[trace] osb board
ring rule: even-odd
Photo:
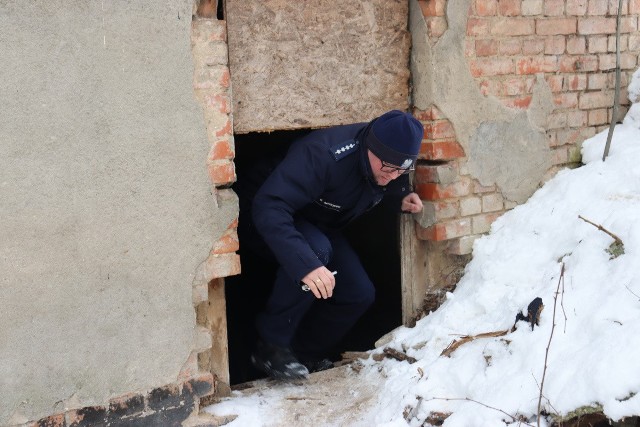
[[[347,123],[366,121],[390,109],[408,109],[410,35],[407,29],[409,3],[405,0],[374,0],[352,1],[320,0],[226,0],[226,11],[233,104],[234,132],[239,133],[280,129],[315,128]]]

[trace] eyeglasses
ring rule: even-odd
[[[403,168],[381,161],[381,165],[380,170],[386,173],[397,172],[395,171],[400,172],[401,175],[408,174],[416,168],[413,165],[407,168]]]

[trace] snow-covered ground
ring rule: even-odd
[[[449,414],[443,426],[498,426],[517,422],[511,417],[521,417],[525,422],[536,426],[541,384],[543,412],[564,415],[580,407],[600,405],[606,416],[614,420],[640,414],[640,200],[640,69],[637,70],[628,89],[633,104],[622,125],[616,126],[609,155],[603,163],[602,158],[607,130],[583,143],[583,168],[561,171],[525,202],[494,222],[491,233],[475,242],[472,259],[453,293],[438,310],[421,319],[414,328],[395,329],[386,345],[418,360],[414,363],[386,359],[380,362],[368,359],[359,373],[346,373],[349,382],[342,385],[336,377],[334,388],[353,387],[354,376],[375,388],[375,395],[355,411],[352,400],[342,396],[329,404],[332,410],[353,416],[317,425],[421,426],[432,413]],[[292,389],[272,387],[267,394],[237,396],[207,408],[208,413],[239,415],[231,426],[277,425],[283,414],[277,412],[282,399],[291,399]],[[516,330],[499,337],[479,338],[463,344],[447,357],[440,354],[460,336],[511,329],[518,311],[526,313],[528,304],[539,296],[545,305],[536,328],[520,321]],[[621,239],[625,253],[614,256],[607,251],[615,239],[578,216],[598,224]],[[539,425],[548,425],[548,419],[541,419]]]

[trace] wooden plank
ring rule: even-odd
[[[367,121],[391,109],[408,109],[410,35],[408,31],[408,3],[404,0],[368,0],[347,2],[331,0],[307,0],[300,2],[285,0],[226,0],[226,11],[230,69],[233,99],[234,133],[280,129],[315,128],[348,123]]]

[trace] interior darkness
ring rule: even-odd
[[[398,214],[383,208],[379,205],[355,221],[345,230],[345,234],[360,257],[363,265],[376,287],[376,301],[339,345],[335,348],[331,357],[338,361],[342,351],[363,351],[373,348],[375,340],[401,324],[401,295]],[[267,262],[257,255],[243,249],[242,238],[240,233],[240,252],[242,274],[225,278],[228,331],[230,380],[233,385],[265,377],[251,366],[250,355],[257,336],[254,324],[256,315],[264,305],[271,289],[277,265]],[[237,181],[234,187],[242,183],[243,179],[257,161],[285,150],[293,140],[309,132],[308,130],[278,131],[268,133],[254,133],[235,135]],[[240,222],[243,213],[241,204]]]

